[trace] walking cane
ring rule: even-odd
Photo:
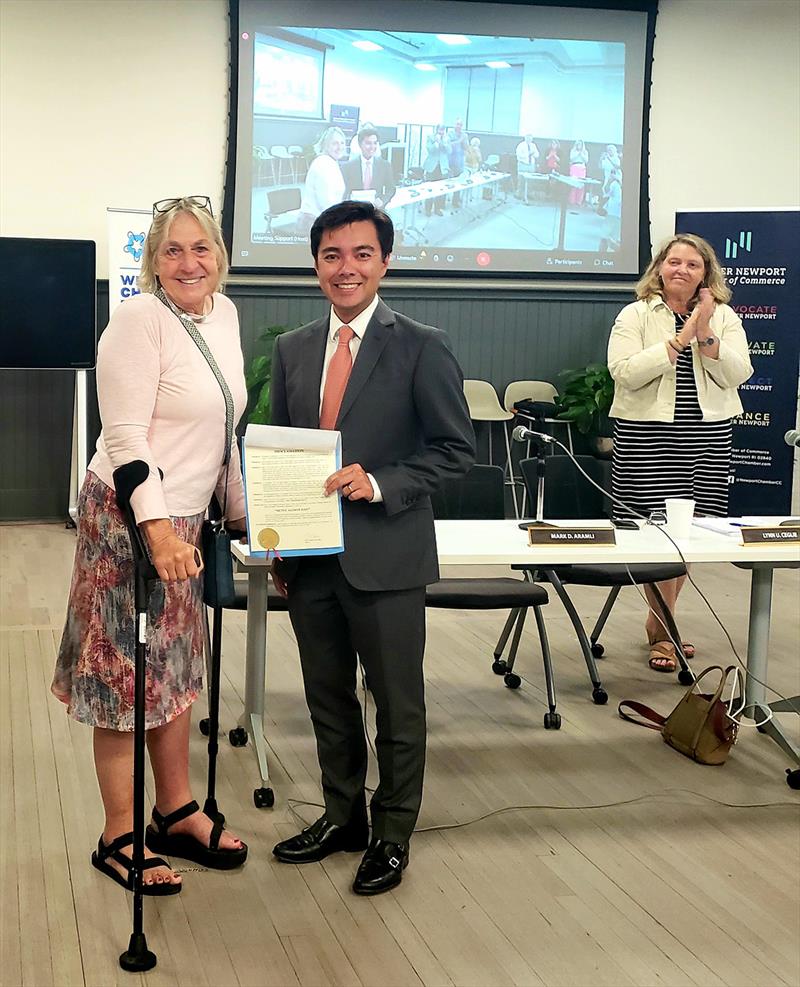
[[[156,954],[149,950],[143,928],[143,892],[142,885],[144,858],[145,794],[145,677],[147,612],[150,593],[154,582],[158,580],[156,571],[149,559],[142,535],[131,509],[130,498],[133,492],[149,476],[149,467],[144,461],[136,460],[114,470],[113,477],[117,502],[129,532],[134,562],[135,645],[134,706],[133,837],[132,865],[133,881],[133,928],[128,947],[119,957],[120,967],[129,972],[142,972],[152,969],[157,963]]]

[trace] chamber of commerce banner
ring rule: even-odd
[[[151,213],[147,210],[107,208],[108,228],[109,317],[120,303],[140,292],[137,283],[144,247],[145,237],[150,225]]]
[[[696,233],[708,241],[714,248],[734,297],[730,303],[741,319],[749,342],[754,375],[739,388],[744,412],[734,420],[729,509],[731,516],[790,514],[791,507],[793,451],[784,441],[785,432],[796,427],[800,340],[800,208],[685,211],[676,213],[675,232]]]

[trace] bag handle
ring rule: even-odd
[[[651,708],[637,701],[632,700],[619,702],[618,711],[620,717],[635,724],[654,730],[661,731],[666,721],[666,718]],[[622,707],[626,707],[649,722],[645,722],[632,716],[625,711]]]
[[[217,364],[215,359],[208,346],[193,320],[171,303],[162,287],[154,294],[179,320],[206,360],[221,389],[225,405],[225,426],[226,432],[224,465],[226,466],[224,499],[222,507],[221,527],[224,531],[227,506],[228,478],[233,438],[234,404],[230,390],[224,377]]]
[[[726,716],[737,725],[731,713],[738,676],[738,670],[737,666],[730,665],[725,668],[719,665],[711,665],[702,671],[685,695],[691,694],[704,676],[709,672],[716,671],[720,672],[720,679],[716,689],[712,695],[708,697],[712,726],[717,737],[721,740],[727,739],[723,731],[724,717]],[[722,698],[729,676],[732,671],[736,673],[734,676],[731,697],[727,704]],[[691,746],[697,745],[703,726],[702,721],[698,726]]]

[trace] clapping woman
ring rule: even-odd
[[[646,518],[652,511],[664,511],[666,498],[693,498],[698,514],[724,517],[728,512],[728,483],[732,438],[732,418],[743,410],[737,389],[753,372],[742,322],[728,304],[731,294],[711,245],[694,234],[677,234],[661,247],[636,287],[637,301],[621,310],[612,328],[608,349],[608,367],[616,385],[610,416],[615,419],[612,483],[613,496]],[[676,653],[659,618],[654,596],[648,588],[648,600],[653,611],[648,614],[646,629],[650,650],[649,665],[656,671],[669,672],[676,668]],[[685,577],[658,584],[663,596],[672,613]],[[683,644],[688,658],[694,653],[691,645]]]

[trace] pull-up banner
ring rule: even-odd
[[[108,241],[109,317],[120,303],[139,293],[137,279],[140,271],[145,239],[151,220],[150,210],[109,208],[107,209]]]
[[[694,233],[706,239],[714,248],[733,294],[730,304],[741,319],[748,339],[754,374],[739,390],[744,410],[742,415],[734,419],[729,508],[730,516],[790,514],[791,507],[793,451],[784,441],[784,432],[795,427],[796,419],[800,349],[800,209],[748,209],[744,210],[684,211],[676,213],[675,232]]]

